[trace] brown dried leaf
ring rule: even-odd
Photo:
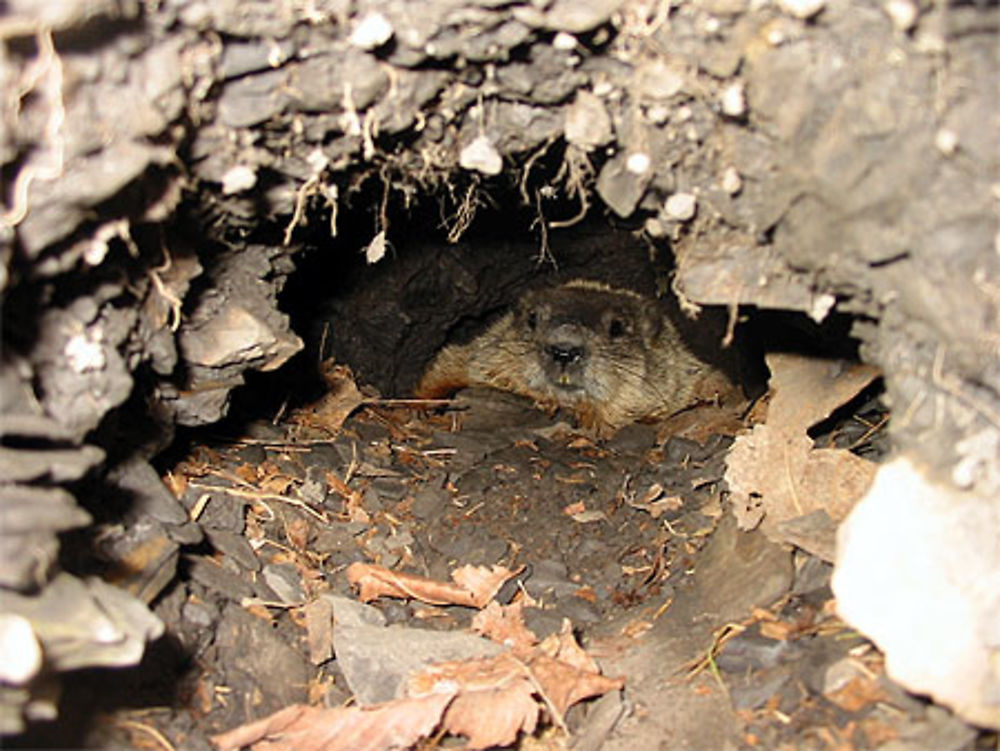
[[[517,740],[519,732],[530,734],[535,731],[541,708],[532,696],[532,687],[527,680],[520,678],[503,687],[472,693],[462,693],[448,706],[443,719],[443,726],[449,733],[466,736],[467,740],[466,748],[472,750],[511,745]]]
[[[333,433],[339,431],[343,423],[364,401],[364,397],[358,389],[350,369],[346,366],[338,365],[332,360],[325,360],[320,367],[322,377],[328,388],[328,392],[310,407],[311,411],[309,423]]]
[[[776,526],[781,522],[823,509],[835,521],[841,520],[870,486],[875,470],[874,464],[842,449],[814,449],[806,430],[855,395],[880,374],[876,368],[862,364],[849,365],[789,354],[773,354],[768,357],[773,392],[766,423],[737,438],[727,458],[726,478],[734,503],[734,511],[742,529],[751,529],[761,525],[770,538],[785,541]]]
[[[591,673],[599,673],[599,668],[594,660],[581,648],[572,632],[572,625],[568,619],[564,619],[559,633],[550,635],[538,647],[539,652],[555,659],[566,663],[580,670]]]
[[[219,751],[236,751],[246,746],[257,751],[379,751],[410,748],[433,731],[455,693],[445,691],[418,698],[401,699],[366,709],[355,707],[324,708],[293,704],[261,720],[249,723],[212,738]]]
[[[533,733],[537,724],[541,707],[533,697],[536,689],[526,665],[510,653],[504,653],[491,658],[441,663],[430,667],[410,679],[408,683],[408,695],[413,696],[431,695],[443,686],[458,686],[458,694],[444,717],[442,727],[449,732],[466,736],[469,749],[482,749],[494,746],[508,746],[516,741],[519,732]]]
[[[496,642],[510,647],[517,656],[527,655],[538,642],[537,636],[526,627],[523,618],[524,601],[520,600],[510,605],[502,606],[493,600],[474,617],[471,624],[473,630]]]
[[[327,470],[325,477],[328,487],[345,500],[345,511],[350,521],[357,522],[370,523],[370,517],[363,507],[363,497],[361,493],[351,488],[335,473]]]
[[[417,575],[395,572],[380,566],[356,562],[347,567],[347,576],[350,584],[359,588],[359,598],[365,603],[382,596],[415,599],[432,604],[455,604],[481,608],[490,601],[506,580],[520,571],[513,572],[501,566],[485,567],[464,566],[451,573],[455,583],[441,582]]]
[[[233,470],[234,474],[248,484],[255,484],[258,478],[257,468],[249,464],[241,464]]]
[[[464,735],[469,739],[468,749],[478,749],[512,744],[520,731],[531,733],[535,730],[543,702],[560,724],[567,709],[580,700],[622,688],[625,680],[601,676],[592,660],[575,642],[570,625],[566,620],[562,632],[548,639],[525,655],[519,656],[508,652],[489,658],[435,664],[409,679],[406,692],[411,696],[431,695],[441,687],[457,687],[458,695],[445,713],[442,727],[449,732]]]

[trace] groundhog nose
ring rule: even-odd
[[[562,366],[570,365],[579,361],[583,358],[585,351],[582,346],[563,344],[550,344],[548,347],[548,353],[554,362]]]

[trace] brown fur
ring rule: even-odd
[[[696,403],[713,399],[718,391],[732,387],[723,374],[694,356],[655,302],[630,291],[578,279],[556,288],[527,293],[515,307],[469,344],[444,347],[428,369],[417,388],[417,395],[426,398],[442,397],[466,386],[486,386],[533,398],[541,407],[564,407],[574,412],[582,425],[607,435],[634,421],[665,418]]]

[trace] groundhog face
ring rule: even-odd
[[[530,294],[523,298],[515,314],[514,325],[530,345],[528,356],[532,360],[529,375],[529,388],[561,404],[571,405],[584,401],[603,401],[614,396],[630,383],[645,378],[645,353],[660,329],[661,317],[653,302],[617,293],[585,288],[563,287]]]

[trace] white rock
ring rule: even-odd
[[[683,222],[693,218],[697,210],[697,199],[693,194],[684,192],[671,195],[664,204],[664,211],[671,220]]]
[[[488,138],[481,134],[461,150],[459,162],[464,169],[476,171],[490,176],[499,174],[502,169],[502,157]]]
[[[666,228],[661,221],[653,217],[645,219],[644,226],[645,231],[651,238],[661,238],[667,235]]]
[[[626,167],[627,171],[635,175],[643,175],[649,171],[651,165],[651,161],[649,155],[643,152],[636,152],[628,156],[626,163]]]
[[[27,618],[13,613],[0,614],[0,679],[9,684],[22,685],[37,674],[42,664],[42,653],[40,645]]]
[[[946,156],[950,156],[954,154],[958,147],[958,135],[953,131],[946,128],[942,128],[935,134],[935,145],[938,150]]]
[[[740,80],[727,85],[721,94],[720,101],[722,112],[727,116],[735,118],[741,117],[746,114],[747,107],[745,89],[744,85]]]
[[[560,31],[555,36],[552,43],[554,48],[564,51],[568,51],[572,50],[576,47],[577,43],[576,37],[564,31]]]
[[[245,165],[235,165],[227,170],[222,179],[222,188],[223,194],[228,195],[239,193],[254,187],[257,181],[257,176],[255,170]]]
[[[905,456],[880,467],[869,493],[858,502],[838,532],[837,561],[832,584],[839,616],[873,640],[884,653],[887,675],[911,691],[932,696],[970,722],[994,728],[1000,727],[1000,666],[997,652],[1000,643],[1000,548],[997,544],[997,525],[1000,518],[1000,499],[958,490],[924,476]]]
[[[394,30],[388,19],[381,12],[373,11],[363,17],[354,28],[349,38],[351,44],[364,50],[373,50],[385,44],[393,36]]]
[[[911,30],[915,25],[919,15],[919,10],[916,4],[910,0],[886,0],[883,6],[884,10],[897,30],[905,32]]]
[[[565,140],[588,151],[608,143],[613,139],[612,121],[601,99],[588,91],[580,90],[573,103],[567,108],[564,129]]]
[[[365,248],[366,262],[370,265],[374,264],[383,259],[386,253],[387,245],[386,235],[384,229],[376,234],[372,240]]]
[[[656,125],[663,125],[669,120],[670,114],[669,108],[660,104],[654,104],[646,109],[646,119],[650,122]]]
[[[686,72],[683,67],[658,60],[644,64],[639,68],[636,75],[640,94],[644,99],[661,100],[668,99],[683,91],[686,81]]]
[[[731,196],[737,194],[742,190],[743,182],[741,175],[735,167],[730,166],[724,170],[721,180],[721,186],[724,191]]]
[[[778,0],[779,5],[786,13],[804,21],[818,14],[825,6],[825,0]]]

